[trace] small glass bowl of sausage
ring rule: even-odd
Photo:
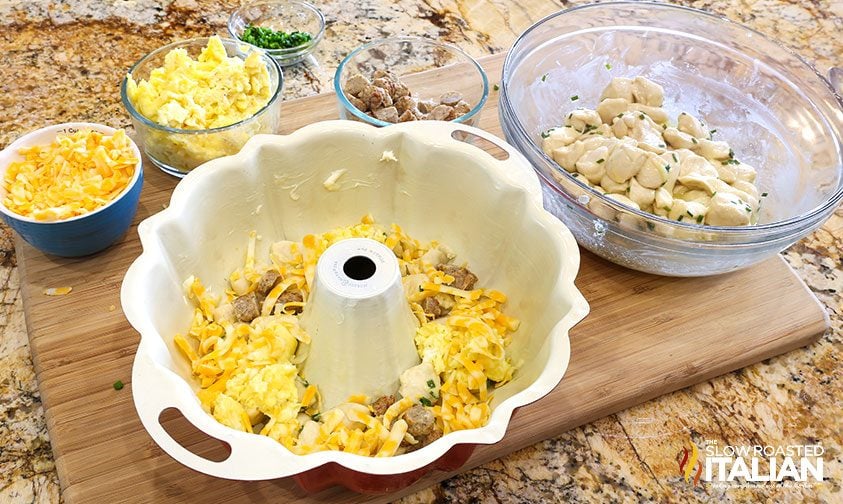
[[[486,73],[476,60],[457,47],[417,37],[395,37],[373,41],[354,50],[342,61],[336,72],[334,82],[341,119],[356,120],[377,126],[387,126],[394,123],[422,120],[452,121],[472,125],[478,121],[480,111],[488,98],[489,85]]]

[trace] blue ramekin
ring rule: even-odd
[[[5,191],[0,183],[0,210],[6,223],[20,235],[24,240],[39,250],[48,254],[64,257],[76,257],[88,255],[101,251],[117,241],[128,229],[136,212],[143,183],[143,175],[140,151],[135,143],[130,140],[131,145],[138,160],[134,174],[124,190],[111,202],[87,214],[59,221],[40,221],[14,213],[4,206]],[[50,144],[58,133],[73,132],[82,129],[88,129],[112,135],[116,130],[107,126],[91,123],[65,123],[43,128],[24,135],[0,152],[0,182],[4,179],[6,170],[12,161],[21,159],[17,151],[25,147]]]

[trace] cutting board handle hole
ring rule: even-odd
[[[456,140],[475,146],[482,149],[494,157],[499,160],[507,160],[510,156],[508,152],[501,147],[489,140],[473,133],[461,130],[456,130],[451,133],[451,137]]]
[[[180,410],[171,407],[163,410],[159,415],[158,421],[170,437],[187,450],[198,456],[214,462],[222,462],[229,458],[231,451],[230,444],[210,436],[196,428],[191,422],[184,417]]]

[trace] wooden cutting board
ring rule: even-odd
[[[704,279],[664,278],[631,271],[584,252],[577,284],[591,305],[591,315],[571,332],[572,356],[567,375],[550,395],[518,411],[501,443],[479,447],[462,471],[641,402],[808,344],[820,336],[829,325],[820,303],[779,256],[745,271]],[[128,325],[120,309],[119,289],[124,272],[141,251],[134,225],[121,242],[99,255],[78,259],[61,259],[44,255],[20,240],[16,242],[29,337],[60,481],[67,503],[168,502],[236,503],[269,500],[276,502],[330,502],[389,501],[453,475],[436,471],[406,490],[387,496],[365,497],[337,488],[308,496],[290,479],[262,482],[235,482],[208,477],[181,466],[158,448],[141,426],[132,403],[131,365],[140,336]],[[312,122],[336,118],[336,102],[332,93],[283,103],[285,133]],[[177,181],[148,164],[136,223],[162,209]],[[216,442],[191,429],[180,418],[165,421],[175,437],[198,453],[212,455],[220,453]],[[478,126],[502,137],[497,111],[497,94],[494,90]],[[481,60],[493,83],[500,78],[503,56],[498,54]],[[73,286],[73,292],[63,297],[46,297],[42,292],[47,287]],[[120,378],[127,386],[116,392],[111,384]]]

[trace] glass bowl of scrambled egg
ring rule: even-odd
[[[843,114],[840,99],[810,64],[766,36],[721,17],[681,6],[644,2],[596,3],[555,13],[532,26],[516,41],[504,64],[499,112],[505,136],[531,161],[544,182],[546,207],[569,226],[581,245],[608,260],[640,271],[671,276],[703,276],[735,271],[770,258],[815,230],[835,211],[843,197]]]
[[[138,225],[144,253],[129,267],[120,296],[128,321],[142,334],[133,369],[133,398],[142,423],[162,449],[190,468],[218,477],[251,480],[293,476],[309,491],[338,483],[358,491],[383,492],[408,485],[433,468],[453,470],[464,464],[475,445],[495,443],[504,437],[513,411],[548,394],[562,380],[569,358],[568,330],[586,315],[589,306],[574,284],[580,257],[574,238],[560,221],[541,208],[541,188],[528,162],[511,147],[482,130],[451,123],[417,122],[380,129],[350,121],[328,121],[310,125],[286,136],[262,135],[251,139],[239,154],[212,161],[182,180],[167,208]],[[200,430],[231,445],[231,457],[222,462],[212,462],[194,455],[169,437],[158,422],[160,412],[175,406]],[[459,132],[478,135],[501,146],[511,155],[503,161],[453,136]],[[415,354],[407,363],[393,349],[406,343]],[[388,288],[367,297],[360,295],[369,281]],[[347,304],[331,301],[345,288],[356,291]],[[377,264],[395,261],[400,280]],[[395,303],[373,303],[381,294],[393,293]],[[348,261],[337,259],[336,247],[345,245]],[[372,257],[370,272],[357,260]],[[345,328],[340,336],[331,325]]]
[[[278,133],[280,126],[280,109],[283,75],[279,64],[264,52],[248,44],[215,36],[175,42],[147,54],[132,67],[122,82],[121,93],[122,102],[130,115],[144,152],[154,164],[167,173],[181,177],[206,161],[238,152],[249,138],[260,133]]]

